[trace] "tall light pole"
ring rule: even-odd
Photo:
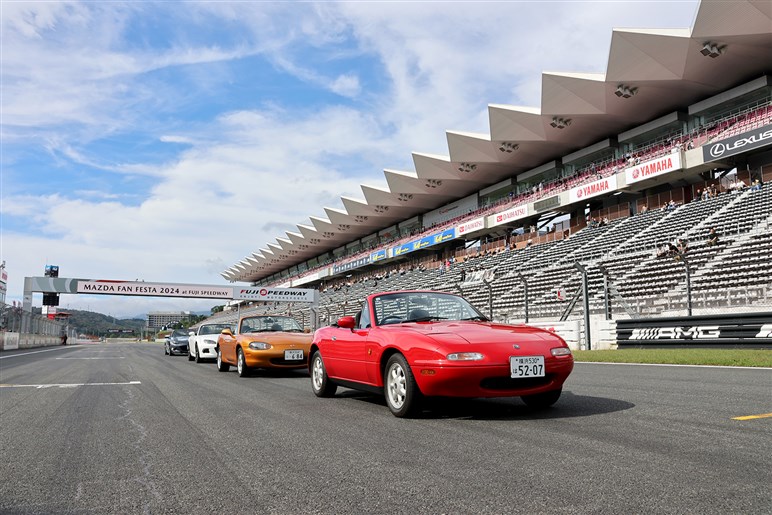
[[[529,321],[529,314],[528,307],[529,301],[528,288],[528,284],[526,279],[519,271],[515,271],[516,274],[523,284],[524,300],[524,316],[526,325]]]
[[[692,297],[691,290],[690,269],[689,265],[688,260],[682,252],[679,256],[681,261],[684,266],[685,273],[686,287],[686,300],[687,316],[692,317]]]
[[[577,270],[579,270],[582,275],[582,286],[583,304],[584,314],[585,334],[585,338],[587,350],[591,350],[591,337],[590,324],[589,301],[587,271],[585,267],[578,262],[575,262],[574,265]]]

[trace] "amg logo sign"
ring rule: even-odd
[[[720,330],[719,326],[694,326],[692,327],[666,327],[634,328],[629,338],[631,340],[647,340],[670,339],[678,340],[707,339],[715,339],[720,338]]]
[[[760,329],[760,331],[756,334],[755,338],[772,338],[772,324],[764,324]]]

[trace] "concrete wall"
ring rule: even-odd
[[[591,315],[590,320],[590,328],[591,346],[592,350],[605,350],[617,348],[616,333],[616,322],[613,320],[606,320],[604,315]]]
[[[59,336],[28,334],[23,334],[12,332],[0,332],[0,350],[24,349],[29,348],[54,346],[62,344]]]

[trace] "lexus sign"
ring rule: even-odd
[[[765,147],[772,144],[772,125],[766,125],[766,126],[735,136],[712,143],[709,143],[703,146],[703,158],[706,163],[743,153],[744,152]]]

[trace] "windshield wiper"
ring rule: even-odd
[[[447,318],[448,317],[428,316],[424,316],[426,317],[422,317],[411,319],[406,320],[403,322],[422,322],[438,320],[446,320]]]
[[[459,320],[463,321],[490,321],[486,317],[477,315],[479,316],[468,317],[470,318],[463,318]]]

